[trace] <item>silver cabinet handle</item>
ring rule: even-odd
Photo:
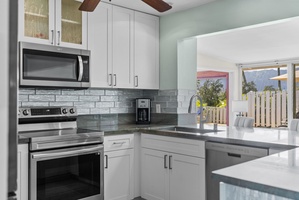
[[[139,87],[138,86],[139,83],[137,82],[139,82],[138,77],[139,76],[135,76],[135,87]]]
[[[169,169],[172,169],[172,156],[169,156]]]
[[[60,39],[61,35],[60,31],[57,31],[58,36],[57,39],[57,45],[60,45]]]
[[[33,154],[32,155],[32,159],[36,160],[37,159],[43,159],[48,160],[46,159],[60,158],[70,156],[74,156],[87,154],[94,153],[99,153],[100,156],[101,152],[99,152],[103,149],[103,145],[98,145],[93,147],[87,148],[85,147],[80,149],[72,150],[63,150],[52,152],[44,152]]]
[[[78,81],[82,81],[83,75],[83,61],[81,56],[78,56],[79,66],[79,70]]]
[[[114,74],[114,86],[118,85],[117,84],[117,81],[116,74]]]
[[[125,142],[113,142],[113,145],[121,145],[127,143]]]
[[[112,82],[113,82],[112,78],[112,74],[109,74],[108,81],[108,85],[111,86],[112,86]]]
[[[108,169],[108,155],[105,155],[105,158],[106,164],[105,168]]]
[[[54,42],[54,30],[51,30],[51,43],[53,46]]]
[[[167,165],[167,155],[164,155],[164,168],[167,169],[168,168]]]

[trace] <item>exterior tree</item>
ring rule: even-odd
[[[271,85],[267,86],[265,86],[263,90],[264,91],[275,91],[276,89]]]
[[[199,93],[202,98],[203,102],[207,104],[209,106],[218,106],[220,103],[221,100],[222,102],[225,98],[225,94],[223,91],[223,85],[220,80],[221,79],[213,80],[208,79],[204,82],[203,86],[200,86],[200,84],[197,84],[198,93]],[[199,81],[198,83],[200,83]]]
[[[256,84],[252,81],[245,83],[243,80],[242,85],[242,92],[243,94],[247,94],[248,92],[252,91],[256,92],[257,91]]]

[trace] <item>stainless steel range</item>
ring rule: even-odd
[[[30,190],[29,194],[30,200],[75,200],[79,199],[84,200],[103,200],[103,179],[104,162],[103,143],[103,132],[82,129],[78,129],[76,123],[77,114],[75,107],[52,107],[48,108],[19,108],[19,125],[18,127],[20,139],[28,139],[30,143],[29,148],[30,154],[29,178]]]

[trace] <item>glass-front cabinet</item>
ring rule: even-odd
[[[19,0],[19,40],[22,41],[68,47],[84,49],[87,49],[87,13],[78,10],[79,7],[82,1],[78,0]]]

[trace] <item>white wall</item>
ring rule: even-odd
[[[208,55],[203,54],[199,52],[198,54],[197,52],[197,69],[200,70],[211,70],[225,72],[235,72],[237,69],[237,67],[235,63],[228,62]]]
[[[0,158],[1,162],[0,167],[0,199],[3,200],[7,199],[7,180],[8,148],[8,80],[9,76],[8,69],[9,68],[8,63],[8,35],[9,25],[8,27],[9,19],[8,13],[9,9],[9,0],[0,0],[0,28],[1,26],[0,33],[0,64],[1,68],[0,79],[0,92],[1,96],[0,105],[0,125],[1,129],[0,136]]]

